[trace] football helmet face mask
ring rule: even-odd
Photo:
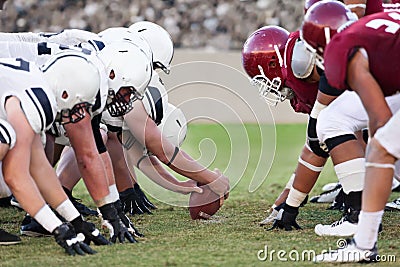
[[[141,37],[147,41],[153,53],[153,68],[156,69],[158,68],[164,71],[164,73],[169,74],[170,70],[170,65],[173,57],[174,51],[173,42],[171,37],[169,33],[162,27],[152,22],[146,21],[140,21],[142,22],[137,22],[131,25],[129,28],[131,31],[139,33]]]
[[[133,107],[133,102],[141,98],[149,83],[152,75],[152,64],[145,52],[130,41],[122,40],[124,41],[116,41],[109,44],[103,49],[100,51],[98,55],[105,65],[106,71],[109,76],[108,82],[109,86],[109,92],[106,107],[112,117],[117,117],[122,116],[129,112]]]
[[[303,21],[300,31],[300,37],[304,42],[308,50],[316,54],[316,63],[319,68],[324,69],[323,62],[323,54],[326,46],[334,35],[341,30],[358,19],[356,15],[349,10],[342,2],[325,0],[314,4],[307,12]]]
[[[251,79],[251,83],[257,87],[262,98],[270,105],[275,105],[279,102],[284,101],[288,96],[283,88],[283,77],[281,68],[283,64],[283,57],[285,46],[289,36],[289,32],[281,27],[275,26],[266,26],[257,30],[250,35],[244,44],[242,51],[242,64],[244,69]]]
[[[98,92],[100,88],[100,74],[98,68],[91,62],[89,57],[86,57],[81,54],[76,52],[69,51],[59,53],[49,59],[41,68],[45,79],[55,95],[57,104],[57,113],[56,120],[62,124],[75,123],[79,121],[85,117],[86,113],[90,111],[90,107],[94,104]]]

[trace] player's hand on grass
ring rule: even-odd
[[[63,223],[54,230],[53,234],[57,243],[64,248],[66,253],[72,256],[76,254],[80,255],[91,254],[97,253],[88,245],[83,242],[85,238],[83,234],[76,235],[73,226],[69,223]]]
[[[144,237],[144,235],[138,231],[138,230],[134,225],[129,218],[124,212],[122,206],[122,204],[120,200],[117,201],[113,203],[117,211],[119,217],[121,221],[128,231],[128,232],[134,236],[139,237]]]
[[[89,245],[92,241],[96,245],[107,245],[111,244],[100,232],[95,226],[93,223],[82,220],[84,219],[80,216],[70,222],[75,228],[76,233],[82,233],[85,237],[85,238],[84,242]]]
[[[120,195],[120,199],[122,203],[124,212],[128,212],[128,213],[133,215],[136,214],[142,215],[144,212],[151,213],[151,211],[144,205],[143,201],[141,201],[140,197],[133,188],[129,188],[118,194]]]
[[[267,230],[272,230],[276,228],[283,229],[286,231],[290,231],[294,229],[298,230],[302,229],[298,224],[296,221],[297,216],[299,212],[298,207],[294,207],[290,206],[285,203],[281,209],[280,209],[276,218],[274,221],[273,226]]]
[[[132,243],[136,243],[137,241],[124,225],[121,220],[115,207],[113,203],[110,203],[99,207],[102,219],[102,225],[108,229],[110,234],[110,241],[116,244],[117,240],[121,243],[125,243],[125,239]]]
[[[157,207],[148,199],[143,191],[140,187],[138,183],[137,182],[134,186],[134,189],[136,193],[139,197],[141,202],[147,207],[145,208],[152,209],[157,209]]]

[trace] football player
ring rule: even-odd
[[[135,108],[119,120],[110,120],[110,116],[104,116],[108,125],[109,130],[114,129],[113,131],[121,131],[117,128],[121,128],[123,119],[128,125],[129,129],[142,146],[146,146],[154,155],[166,164],[170,163],[165,157],[165,148],[169,147],[172,158],[183,155],[180,150],[166,139],[161,143],[162,136],[160,131],[157,127],[161,120],[165,111],[167,101],[163,100],[167,97],[164,87],[156,73],[154,73],[149,87],[144,100],[135,103]],[[217,191],[220,194],[226,194],[229,187],[227,178],[218,171],[212,172],[199,165],[194,161],[187,166],[193,169],[200,168],[204,170],[192,172],[179,169],[177,170],[190,179],[199,180],[203,183],[210,183],[219,177],[221,178],[210,186],[216,190],[221,190],[226,192]],[[137,27],[137,31],[143,34],[150,44],[154,43],[159,45],[158,36],[162,35],[164,30],[160,31],[160,27],[154,23],[146,22],[142,22],[132,25],[132,28]],[[151,44],[152,50],[164,52],[159,54],[165,56],[156,56],[152,58],[156,66],[168,74],[169,68],[173,53],[170,49],[165,50]],[[111,41],[115,38],[122,37],[118,34],[123,34],[123,29],[120,28],[115,31],[107,30],[99,35],[106,39]],[[125,163],[121,170],[115,172],[124,172],[129,171]],[[197,191],[200,189],[192,184],[192,191]],[[130,177],[126,174],[121,176],[122,180]],[[171,42],[169,34],[166,34],[167,38]],[[185,163],[181,159],[180,164]],[[153,119],[148,121],[149,116]],[[128,121],[133,123],[129,126]],[[127,206],[132,205],[127,202]],[[128,180],[125,184],[129,184]]]
[[[355,22],[351,18],[350,11],[341,3],[324,1],[315,5],[308,11],[302,26],[302,37],[310,50],[316,53],[318,61],[324,66],[326,79],[318,94],[317,103],[328,106],[322,110],[318,119],[317,129],[320,140],[326,143],[335,164],[334,156],[341,155],[342,161],[335,165],[336,170],[346,181],[342,183],[343,187],[347,186],[363,190],[362,209],[353,239],[349,240],[347,246],[336,251],[319,255],[314,259],[317,261],[344,262],[372,261],[377,260],[376,242],[385,204],[390,193],[395,166],[395,160],[399,158],[396,139],[398,128],[400,99],[397,93],[400,84],[396,78],[399,55],[396,51],[400,45],[399,41],[400,16],[399,12],[384,12],[367,16]],[[351,130],[359,127],[360,124],[368,125],[370,138],[364,164],[364,155],[354,144]],[[356,172],[353,165],[342,165],[356,160],[361,161]],[[341,174],[337,170],[337,166],[341,166]],[[346,118],[353,118],[350,122]],[[347,179],[350,175],[353,180]],[[341,125],[336,124],[340,120]]]
[[[81,255],[96,253],[82,241],[89,243],[93,241],[97,244],[104,245],[109,243],[91,223],[85,222],[63,191],[53,169],[47,160],[43,148],[43,139],[45,132],[55,120],[65,124],[74,123],[84,118],[85,114],[77,111],[90,107],[94,103],[100,79],[97,70],[91,61],[70,53],[64,53],[58,57],[51,57],[47,64],[40,70],[32,63],[19,58],[3,59],[0,65],[2,76],[0,80],[4,88],[1,95],[3,109],[1,117],[9,122],[15,131],[16,141],[14,148],[7,153],[3,160],[3,170],[4,180],[25,211],[32,215],[46,230],[53,234],[58,244],[63,247],[68,254],[73,255],[77,253]],[[88,82],[77,85],[66,80],[60,85],[59,81],[64,80],[65,75],[78,77],[82,75],[91,78]],[[56,210],[58,214],[72,224],[64,223],[55,215],[46,202]],[[83,239],[76,236],[75,231],[83,234]]]
[[[318,88],[319,77],[322,72],[319,67],[315,67],[315,55],[307,50],[304,43],[299,38],[299,32],[294,32],[298,36],[293,39],[289,38],[285,50],[282,75],[285,75],[284,83],[294,91],[294,97],[290,100],[295,111],[301,111],[298,106],[303,102],[303,111],[309,109],[304,113],[309,113],[311,118],[309,122],[307,136],[308,136],[306,145],[300,157],[298,166],[285,188],[274,204],[271,208],[272,214],[259,224],[264,225],[274,220],[274,226],[289,230],[293,228],[300,228],[297,223],[293,220],[298,215],[298,207],[305,201],[308,194],[314,185],[324,165],[329,154],[321,148],[314,128],[316,121],[312,118],[318,115],[317,109],[311,112],[311,108],[315,101]],[[277,84],[273,78],[277,74],[271,73],[267,83],[263,82],[260,87],[260,93],[265,95],[265,89],[269,87],[262,84]],[[306,1],[305,6],[305,11],[313,5],[316,1]],[[265,69],[270,73],[271,68],[278,64],[265,65]],[[308,95],[308,102],[301,101],[295,100]],[[275,219],[282,204],[284,208],[279,216],[278,220]],[[255,38],[260,38],[268,35],[257,34]],[[293,183],[295,176],[303,178],[298,178],[295,186]],[[254,80],[260,80],[260,76],[252,79]],[[307,181],[299,181],[304,178],[307,177]],[[296,109],[294,103],[299,102]],[[281,203],[287,198],[286,204]],[[252,75],[249,76],[254,77],[255,68]],[[271,40],[280,40],[276,37]],[[360,138],[360,144],[364,143]],[[268,91],[275,92],[273,89]],[[368,10],[374,10],[373,7]],[[261,45],[260,47],[269,47]],[[260,57],[259,62],[263,60]],[[247,47],[245,43],[244,49]],[[255,81],[256,84],[260,83]]]
[[[280,27],[274,26],[265,26],[250,35],[243,46],[242,55],[242,60],[243,66],[247,73],[252,79],[253,83],[259,88],[260,95],[269,103],[275,105],[279,102],[288,99],[295,112],[310,113],[317,96],[319,75],[316,71],[313,54],[308,52],[305,48],[303,43],[299,38],[299,31],[291,33]],[[299,163],[295,172],[292,176],[286,187],[286,192],[282,193],[277,202],[278,206],[286,200],[286,194],[292,186],[294,176],[300,174],[317,177],[322,169],[326,159],[313,153],[307,144],[306,144],[299,159]],[[273,221],[278,213],[279,208],[275,205],[271,208],[272,214],[259,224],[264,225]],[[303,200],[296,206],[298,207]]]
[[[113,116],[119,116],[130,110],[134,101],[141,97],[150,79],[152,70],[151,63],[144,52],[129,42],[124,41],[108,46],[96,54],[97,65],[102,76],[102,81],[96,102],[92,109],[93,117],[89,115],[72,127],[68,125],[55,125],[52,129],[52,133],[61,137],[66,131],[70,142],[78,156],[78,163],[89,191],[106,220],[111,221],[113,226],[118,228],[113,232],[112,240],[115,242],[117,238],[122,242],[125,235],[130,242],[135,242],[133,236],[123,228],[119,227],[119,220],[123,221],[125,226],[133,233],[135,231],[132,224],[123,212],[115,184],[110,160],[106,149],[102,141],[99,128],[100,118],[101,113],[105,106]],[[41,58],[54,51],[68,49],[79,50],[76,48],[47,43],[39,43],[15,42],[6,44],[5,50],[10,47],[7,52],[16,54],[24,52],[27,57],[35,58],[38,63]],[[90,54],[89,50],[79,48],[81,52]],[[54,138],[51,138],[48,144],[54,144]],[[135,72],[129,72],[125,69],[138,70]],[[88,137],[88,142],[80,136]]]

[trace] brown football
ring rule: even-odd
[[[206,185],[202,185],[198,184],[199,187],[203,189],[203,193],[192,192],[190,196],[189,203],[189,211],[190,215],[193,220],[200,219],[210,219],[212,215],[213,215],[220,209],[222,202],[219,196],[215,193]]]

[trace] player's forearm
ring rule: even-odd
[[[102,160],[99,154],[91,156],[86,156],[82,158],[77,156],[78,166],[83,178],[85,184],[87,188],[89,193],[96,204],[107,196],[109,195],[109,188],[107,179],[105,171]]]
[[[178,180],[169,172],[161,165],[157,158],[152,156],[148,157],[142,161],[139,167],[142,172],[155,183],[168,190],[176,192],[182,192],[182,186],[180,181]]]

